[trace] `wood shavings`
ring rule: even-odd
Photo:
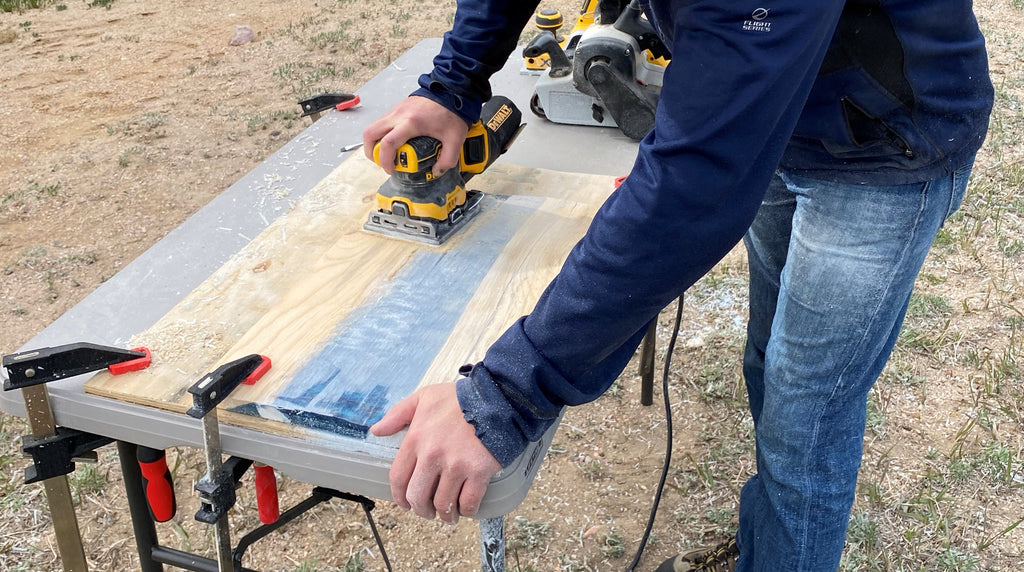
[[[199,363],[217,357],[217,349],[223,342],[226,333],[214,323],[203,320],[179,320],[159,327],[155,327],[132,338],[131,343],[134,347],[143,346],[151,349],[154,364],[169,363]]]

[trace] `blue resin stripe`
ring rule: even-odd
[[[544,199],[537,197],[510,197],[505,200],[486,196],[491,205],[464,229],[456,248],[443,251],[430,248],[419,249],[397,275],[364,304],[337,325],[324,348],[309,360],[271,404],[294,424],[357,437],[364,437],[370,425],[379,420],[393,404],[413,391],[446,341],[489,270],[518,229],[537,209]],[[256,408],[242,406],[237,411],[253,414]]]

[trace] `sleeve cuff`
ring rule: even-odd
[[[526,448],[529,442],[510,420],[512,410],[501,391],[487,375],[477,375],[478,380],[467,376],[456,381],[457,396],[466,420],[474,426],[476,436],[499,462],[504,467],[508,467]]]
[[[441,82],[433,78],[431,74],[420,75],[418,82],[421,87],[415,91],[411,95],[428,98],[443,106],[459,116],[469,126],[476,122],[480,117],[483,102],[471,97],[459,95],[451,91]]]
[[[493,345],[481,363],[460,368],[463,378],[458,380],[456,386],[458,398],[466,420],[474,426],[476,435],[501,464],[506,467],[522,454],[530,442],[539,440],[558,418],[567,402],[558,396],[546,394],[541,387],[557,379],[563,385],[569,385],[539,353],[526,336],[520,319]]]

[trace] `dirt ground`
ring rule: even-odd
[[[308,125],[295,102],[320,91],[353,91],[422,38],[442,36],[454,16],[454,1],[403,6],[381,0],[310,2],[256,0],[236,5],[199,0],[156,3],[133,0],[74,0],[27,11],[0,13],[0,353],[11,353]],[[980,0],[975,4],[990,50],[998,107],[964,207],[947,225],[925,267],[896,354],[872,395],[864,463],[842,570],[1024,570],[1024,385],[1020,365],[1024,191],[1024,4],[1019,0]],[[662,408],[642,408],[633,364],[604,398],[568,413],[528,498],[506,521],[510,570],[617,570],[626,568],[641,536],[663,459],[665,422]],[[735,530],[739,487],[753,471],[752,435],[739,368],[745,314],[745,260],[735,251],[689,294],[671,379],[676,449],[653,538],[640,569],[648,569],[682,549],[723,539]],[[252,548],[245,565],[266,571],[384,570],[382,560],[357,507],[333,501]],[[22,485],[17,437],[27,430],[19,419],[1,415],[0,437],[0,570],[60,571],[42,488]],[[93,570],[138,569],[116,456],[107,446],[96,465],[83,465],[72,479],[89,562]],[[374,512],[395,570],[465,570],[478,568],[476,528],[469,520],[451,528],[416,518],[382,502]],[[203,465],[195,451],[171,450],[181,509],[158,533],[168,547],[211,554],[211,531],[191,520],[197,504],[189,492]],[[236,534],[257,525],[249,482],[231,519]],[[281,478],[283,506],[307,495],[309,486]],[[228,45],[237,25],[251,26],[255,40],[242,45]],[[667,345],[670,315],[662,317],[661,348]],[[572,14],[578,3],[543,3]]]

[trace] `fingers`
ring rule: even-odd
[[[440,519],[446,523],[454,525],[458,522],[460,516],[472,517],[477,513],[492,475],[487,469],[483,469],[480,465],[475,466],[469,466],[463,463],[461,467],[452,467],[443,473],[434,493],[432,506]]]
[[[402,101],[389,112],[366,127],[363,132],[363,147],[365,156],[373,161],[375,146],[379,145],[380,166],[389,174],[394,172],[393,160],[399,147],[414,136],[427,135],[442,141],[442,150],[434,169],[434,175],[440,175],[444,171],[457,166],[461,149],[468,127],[459,116],[433,101],[424,97],[412,96]]]
[[[490,480],[493,475],[485,472],[475,474],[464,482],[458,502],[459,514],[469,517],[474,516],[478,511]]]
[[[374,435],[380,437],[393,435],[411,423],[414,416],[418,402],[419,393],[415,393],[395,404],[377,423],[370,427],[370,432]]]
[[[392,465],[391,482],[393,499],[402,499],[400,506],[411,509],[420,517],[431,519],[436,515],[447,524],[456,524],[460,516],[474,516],[478,511],[491,477],[496,472],[490,464],[469,459],[458,459],[446,466],[428,456],[420,456],[412,473],[408,473],[410,461],[404,458],[400,460],[396,457],[396,463]]]
[[[416,469],[409,480],[406,492],[406,501],[410,506],[415,514],[425,519],[433,519],[435,515],[435,510],[432,500],[439,483],[441,475],[437,466],[429,463],[418,463]],[[392,489],[395,490],[395,484],[392,479]]]
[[[404,500],[418,516],[431,519],[436,515],[445,523],[455,525],[461,516],[473,516],[478,510],[491,475],[483,471],[468,469],[464,463],[442,468],[439,464],[427,462],[418,465],[409,479]],[[392,481],[392,489],[401,488],[403,479],[399,477]],[[404,471],[404,461],[400,470]]]
[[[460,515],[476,515],[491,477],[501,469],[501,465],[475,435],[475,429],[465,420],[457,398],[454,384],[436,384],[422,389],[395,405],[370,431],[379,436],[391,434],[409,424],[409,429],[392,463],[389,479],[393,500],[403,509],[411,509],[419,516],[430,519],[437,515],[446,523],[455,524]]]
[[[416,457],[404,449],[400,449],[395,458],[392,464],[389,475],[389,481],[392,498],[396,504],[404,510],[408,510],[413,507],[407,499],[407,488],[413,476],[416,465]]]
[[[398,148],[417,134],[415,129],[411,129],[409,123],[400,123],[396,125],[368,126],[364,133],[364,147],[367,151],[367,158],[374,160],[374,147],[379,144],[379,149],[377,153],[380,158],[380,167],[389,174],[393,173],[395,169],[394,161]]]
[[[462,142],[465,137],[454,136],[442,140],[442,147],[437,161],[432,169],[434,176],[440,176],[446,171],[458,166],[461,152]]]
[[[376,144],[390,128],[383,117],[376,120],[365,127],[363,131],[363,149],[365,157],[371,161],[374,159],[373,154],[374,148]]]
[[[464,484],[463,480],[458,475],[451,472],[447,472],[442,476],[434,493],[432,499],[432,508],[436,511],[438,516],[444,523],[455,525],[457,522],[462,509],[459,505],[460,492]]]
[[[393,129],[395,124],[394,111],[374,121],[364,128],[363,135],[363,148],[365,157],[370,160],[374,160],[374,153],[375,147],[379,141]],[[381,167],[389,173],[393,171],[393,164],[385,160]],[[382,158],[388,155],[380,154]]]
[[[406,499],[406,487],[416,467],[416,457],[406,448],[402,447],[396,455],[390,471],[389,478],[393,500],[406,511],[411,508],[409,503]],[[370,427],[370,433],[380,437],[392,435],[409,425],[415,413],[419,394],[415,393],[397,403],[387,412],[382,419]]]

